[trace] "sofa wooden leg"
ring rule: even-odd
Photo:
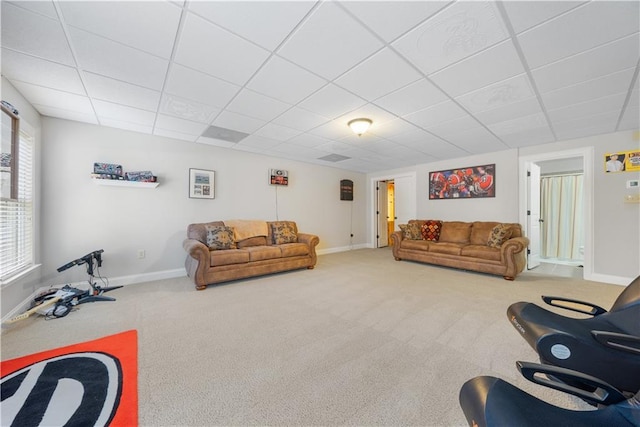
[[[205,285],[196,285],[196,290],[200,290],[198,291],[206,289],[207,286]]]
[[[515,279],[515,277],[507,276],[503,276],[505,280],[514,281]]]
[[[393,258],[397,261],[401,261],[401,258],[397,257],[395,257]]]
[[[315,266],[308,266],[307,269],[314,269]]]

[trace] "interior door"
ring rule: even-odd
[[[529,163],[527,178],[528,193],[526,234],[530,241],[527,259],[527,268],[532,269],[540,265],[541,231],[541,223],[544,219],[540,217],[540,167],[534,163]]]
[[[376,234],[377,238],[377,248],[388,246],[388,198],[387,185],[386,181],[378,181],[376,186],[377,192],[376,217],[377,219],[377,230]]]
[[[394,199],[395,216],[394,220],[395,226],[395,230],[399,230],[398,224],[407,224],[410,219],[415,219],[416,215],[416,201],[415,178],[412,176],[394,177]]]

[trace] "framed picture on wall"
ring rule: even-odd
[[[279,169],[270,169],[269,174],[269,183],[272,185],[278,185],[287,186],[289,182],[288,171]]]
[[[214,191],[215,187],[215,171],[190,168],[189,171],[189,198],[204,199],[214,199],[215,193]]]
[[[463,168],[430,172],[429,175],[429,199],[435,200],[444,199],[484,198],[491,197],[495,197],[495,164],[489,164]]]

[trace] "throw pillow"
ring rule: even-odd
[[[294,228],[292,224],[283,221],[283,222],[271,223],[273,244],[297,243],[297,235]]]
[[[505,224],[499,224],[492,228],[487,244],[490,247],[497,248],[501,247],[504,242],[511,238],[512,234],[512,230],[510,226]]]
[[[207,237],[207,244],[210,250],[214,250],[235,249],[236,247],[235,239],[234,234],[234,230],[232,227],[224,226],[216,226],[206,225]]]
[[[442,227],[442,221],[436,220],[428,220],[421,226],[421,233],[424,240],[437,242],[439,240]]]
[[[399,227],[403,233],[404,238],[408,240],[421,240],[423,239],[419,225],[415,223],[411,223],[409,224],[405,224],[399,225]]]

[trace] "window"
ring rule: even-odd
[[[19,274],[33,266],[34,259],[33,254],[33,187],[32,172],[33,138],[19,128],[20,121],[16,111],[2,102],[2,141],[0,153],[0,284],[5,284]]]

